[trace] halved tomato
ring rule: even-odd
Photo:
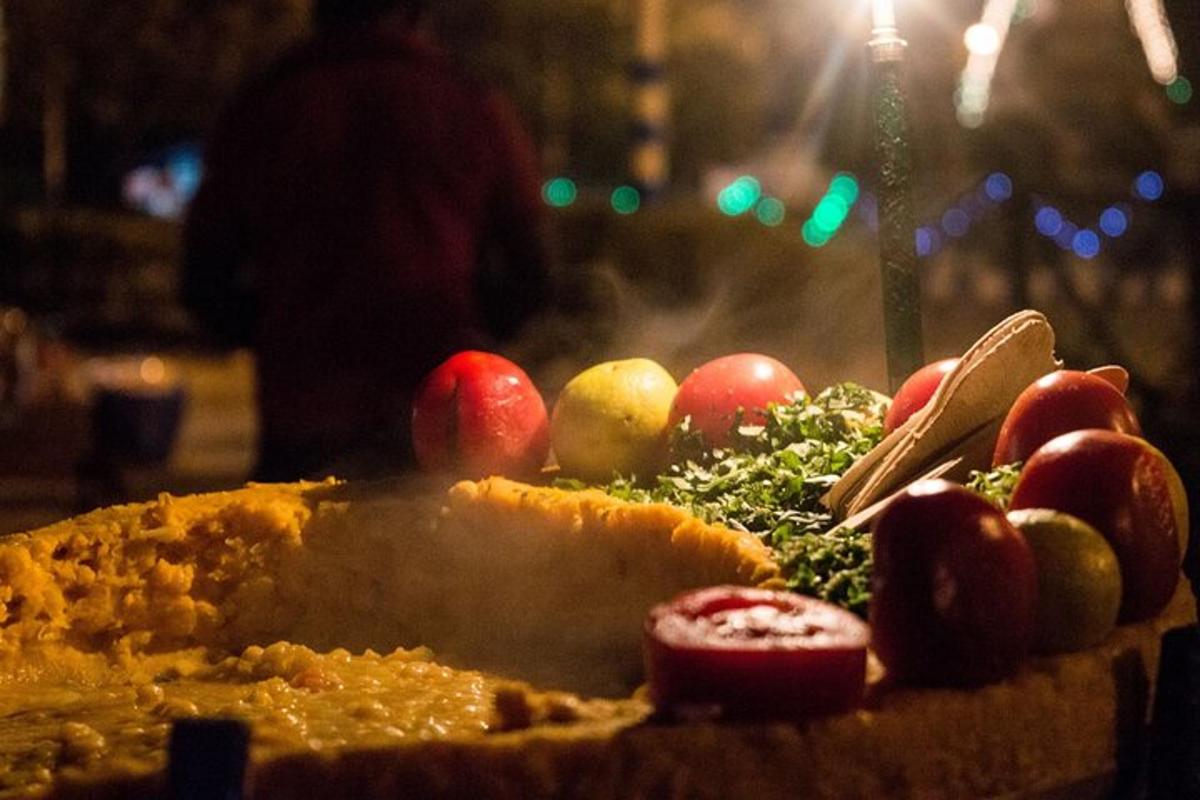
[[[791,593],[733,586],[719,586],[688,592],[651,610],[644,628],[644,652],[651,697],[659,709],[670,712],[690,707],[714,710],[724,717],[797,718],[842,712],[860,705],[864,692],[869,628],[859,617],[829,603]]]

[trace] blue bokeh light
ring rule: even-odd
[[[1043,206],[1037,212],[1035,218],[1035,224],[1038,231],[1043,235],[1049,237],[1055,237],[1061,232],[1064,222],[1061,212],[1050,206]]]
[[[970,218],[966,211],[959,207],[952,207],[943,214],[941,222],[943,228],[948,235],[956,238],[964,236],[970,228]]]
[[[863,220],[872,232],[878,232],[879,224],[877,199],[873,193],[864,193],[856,206]]]
[[[924,226],[917,229],[915,233],[915,244],[918,257],[927,257],[933,254],[934,246],[934,232],[929,228]]]
[[[985,192],[988,198],[994,202],[1002,202],[1012,197],[1013,185],[1010,177],[1002,172],[997,172],[988,176],[984,186]]]
[[[1160,174],[1151,169],[1142,173],[1135,179],[1134,190],[1137,195],[1146,201],[1155,201],[1161,198],[1165,191],[1165,181]]]
[[[1085,259],[1091,259],[1096,257],[1100,253],[1101,245],[1099,236],[1093,231],[1089,229],[1084,229],[1077,232],[1073,238],[1071,248],[1076,255]]]
[[[1102,232],[1109,237],[1116,238],[1121,236],[1127,231],[1129,224],[1129,219],[1126,213],[1118,207],[1110,207],[1101,214],[1099,221],[1099,226]]]

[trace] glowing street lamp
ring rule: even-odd
[[[870,42],[875,139],[879,172],[878,195],[880,256],[887,363],[890,388],[894,393],[903,381],[924,363],[920,299],[920,282],[917,267],[915,216],[912,201],[911,177],[912,171],[907,128],[907,103],[903,88],[903,63],[906,43],[899,35],[892,0],[873,0],[872,33]]]

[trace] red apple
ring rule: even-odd
[[[1140,436],[1141,430],[1137,419],[1124,396],[1107,380],[1097,375],[1078,371],[1060,370],[1043,377],[1026,388],[1015,401],[1001,427],[993,457],[993,467],[1026,460],[1042,445],[1061,434],[1084,429],[1106,429]]]
[[[545,463],[549,449],[549,426],[546,406],[536,387],[521,368],[509,360],[494,354],[476,351],[464,351],[453,356],[432,371],[418,389],[413,406],[412,433],[415,452],[421,467],[430,471],[451,472],[464,477],[479,478],[494,474],[530,477]]]
[[[1011,509],[1050,508],[1079,517],[1097,529],[1112,546],[1120,566],[1123,590],[1119,621],[1132,622],[1154,617],[1171,600],[1178,578],[1180,557],[1177,509],[1173,500],[1170,467],[1163,456],[1138,437],[1106,430],[1082,430],[1059,436],[1037,450],[1023,468],[1012,496]]]
[[[924,407],[929,401],[946,375],[960,363],[960,358],[948,358],[931,363],[919,369],[906,379],[896,393],[885,417],[884,424],[884,433],[888,434],[900,426],[912,415]]]
[[[871,615],[872,647],[895,680],[922,685],[976,686],[1006,678],[1016,670],[1031,646],[1036,626],[1036,564],[1029,544],[999,509],[964,487],[941,480],[917,482],[891,501],[880,515],[874,529]]]
[[[669,425],[672,430],[685,416],[690,416],[693,428],[701,432],[710,446],[719,447],[728,446],[739,409],[743,410],[743,423],[748,424],[761,423],[766,419],[761,412],[768,404],[784,402],[790,394],[804,391],[805,387],[793,372],[776,359],[764,355],[744,353],[722,357],[706,363],[693,371],[680,385],[671,410]]]

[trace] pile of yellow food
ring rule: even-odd
[[[677,508],[625,503],[597,491],[567,492],[494,479],[454,486],[448,494],[332,483],[267,486],[111,508],[0,542],[0,796],[138,797],[165,793],[166,741],[173,718],[230,715],[252,723],[249,797],[826,797],[998,795],[1063,786],[1103,792],[1148,707],[1162,630],[1195,617],[1185,582],[1167,611],[1149,623],[1120,628],[1100,649],[1029,663],[1014,679],[976,691],[890,689],[854,713],[801,723],[660,723],[635,691],[641,680],[640,637],[646,609],[684,589],[714,584],[778,585],[779,568],[754,536],[705,525]]]

